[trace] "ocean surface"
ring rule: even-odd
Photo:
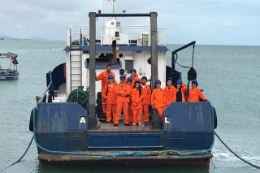
[[[260,165],[260,59],[260,47],[255,46],[227,46],[197,45],[195,49],[194,68],[197,70],[199,87],[204,90],[204,93],[217,110],[218,120],[218,127],[216,131],[225,142],[232,149],[239,155],[245,159],[255,164]],[[19,55],[18,58],[19,63],[18,68],[20,75],[19,79],[14,81],[0,81],[0,171],[21,157],[27,147],[33,134],[28,129],[31,109],[36,106],[35,96],[41,96],[46,88],[46,83],[45,74],[59,64],[65,62],[65,52],[62,50],[66,47],[66,42],[37,41],[21,40],[5,40],[0,42],[0,53],[13,52]],[[22,172],[42,173],[47,172],[63,173],[76,172],[109,172],[113,173],[118,172],[129,172],[140,173],[147,172],[151,173],[158,172],[171,172],[180,173],[185,172],[199,173],[203,172],[218,173],[252,173],[260,171],[253,168],[239,160],[233,155],[216,139],[215,145],[212,151],[214,156],[209,168],[184,166],[119,166],[115,165],[111,166],[77,166],[67,165],[51,166],[38,163],[36,145],[33,143],[23,160],[19,163],[3,171],[4,173]],[[191,62],[192,49],[188,48],[178,54],[178,62],[183,65],[190,66]],[[182,45],[166,45],[170,50],[167,55],[167,63],[171,65],[171,51]],[[183,81],[187,84],[187,70],[177,65],[177,70],[183,72]]]

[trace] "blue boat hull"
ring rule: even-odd
[[[150,127],[141,126],[143,127],[134,126],[128,127],[124,126],[122,121],[120,127],[113,127],[113,124],[101,124],[101,128],[94,130],[88,130],[88,114],[86,110],[81,107],[78,103],[38,103],[36,122],[36,129],[35,133],[38,144],[44,148],[53,151],[86,152],[101,152],[99,153],[110,152],[115,153],[125,151],[163,152],[165,151],[186,152],[209,149],[212,146],[214,129],[212,118],[212,110],[209,102],[200,102],[196,103],[171,103],[164,112],[163,125],[163,129],[154,129]],[[186,156],[181,156],[172,158],[167,158],[170,156],[161,156],[156,159],[169,159],[173,162],[179,159],[193,159],[194,162],[203,161],[203,163],[207,163],[209,158],[213,156],[209,153],[190,157]],[[55,154],[47,154],[38,147],[39,159],[42,159],[55,156]],[[82,156],[74,156],[72,161],[81,160]],[[104,158],[98,161],[104,161],[109,158]],[[129,156],[127,160],[135,159]],[[88,160],[84,156],[85,160],[92,161],[96,159]],[[141,159],[137,157],[135,160]],[[45,156],[40,155],[45,153]],[[154,157],[149,159],[155,159],[155,157]]]
[[[19,75],[19,73],[14,73],[16,74],[0,74],[0,80],[13,80],[18,79]]]

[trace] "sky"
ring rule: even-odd
[[[166,44],[184,44],[196,40],[197,44],[208,45],[260,45],[260,0],[158,0],[116,0],[115,5],[115,9],[116,13],[120,13],[124,10],[128,13],[147,13],[154,11],[158,13],[158,27],[162,28],[166,28]],[[66,41],[66,29],[73,25],[89,25],[88,13],[102,10],[102,13],[111,13],[111,3],[107,0],[0,0],[0,36],[6,35],[21,38],[32,38],[39,37],[50,40],[57,40]],[[150,21],[149,18],[118,18],[122,25],[149,25]],[[103,25],[103,18],[97,20],[97,25]]]

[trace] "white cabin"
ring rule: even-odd
[[[149,64],[147,60],[151,57],[151,47],[150,26],[123,26],[121,22],[113,17],[106,21],[106,26],[96,26],[96,75],[99,75],[101,72],[106,70],[106,66],[108,63],[112,64],[112,70],[115,74],[116,81],[119,82],[120,72],[123,68],[125,75],[130,76],[130,69],[136,69],[138,77],[146,76],[149,80],[151,76],[151,64]],[[67,29],[67,46],[64,50],[66,51],[66,94],[69,94],[73,90],[82,85],[85,91],[89,85],[89,72],[88,68],[89,56],[89,26],[84,25],[78,26],[73,25]],[[166,28],[158,28],[158,68],[159,72],[158,77],[162,82],[162,86],[164,89],[166,82],[166,53],[168,50],[165,44]],[[117,62],[113,64],[111,62],[113,54],[112,49],[112,45],[113,41],[116,41],[116,52]],[[96,92],[101,92],[101,81],[96,81]],[[112,14],[113,12],[113,1],[111,1],[112,5]]]

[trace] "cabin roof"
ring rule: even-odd
[[[18,55],[10,52],[6,53],[0,53],[0,58],[9,58],[14,59],[18,57]]]
[[[151,51],[151,46],[118,46],[118,51]],[[112,51],[112,46],[98,46],[97,44],[96,49],[96,51]],[[68,46],[63,50],[66,51],[72,51],[76,50],[89,51],[89,46],[82,46],[82,48],[81,49],[77,48],[75,49],[71,48]],[[168,48],[165,46],[158,46],[158,51],[168,51]]]

